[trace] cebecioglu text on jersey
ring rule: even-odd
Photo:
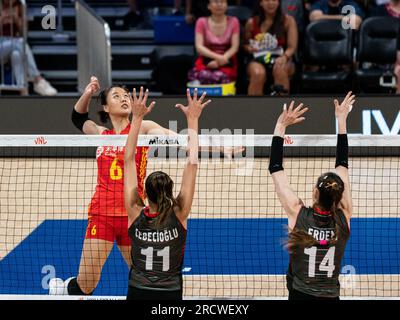
[[[177,228],[171,229],[173,230],[167,229],[163,231],[142,232],[136,228],[135,231],[135,237],[143,241],[153,242],[158,243],[163,242],[167,242],[172,240],[178,238],[179,234]]]

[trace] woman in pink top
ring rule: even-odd
[[[212,16],[199,18],[196,24],[195,46],[199,56],[196,60],[194,68],[189,73],[189,81],[199,80],[201,84],[213,84],[228,83],[234,81],[237,76],[237,59],[236,55],[238,51],[240,43],[240,25],[239,20],[235,17],[231,17],[226,15],[228,5],[226,0],[209,0],[208,8]]]

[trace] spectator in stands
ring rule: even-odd
[[[208,8],[212,16],[199,18],[196,23],[195,40],[195,44],[198,55],[194,68],[189,71],[189,80],[192,81],[198,80],[202,84],[215,84],[228,83],[234,81],[237,77],[237,59],[236,55],[239,49],[240,43],[240,25],[239,20],[235,17],[231,17],[226,15],[228,3],[227,0],[209,0]]]
[[[195,22],[198,18],[210,15],[210,13],[208,9],[208,0],[186,0],[186,14],[185,16],[187,23],[191,24]],[[230,0],[232,1],[228,1],[228,5],[235,5],[237,6],[242,5],[247,6],[253,9],[255,0]]]
[[[290,77],[295,73],[295,68],[292,59],[297,49],[298,37],[298,33],[295,19],[289,15],[283,14],[279,0],[260,0],[256,5],[256,15],[249,19],[245,28],[245,44],[244,49],[250,56],[247,71],[250,79],[249,80],[248,95],[262,95],[267,77],[267,69],[271,70],[275,86],[280,86],[283,92],[289,92],[290,88]]]
[[[364,13],[360,7],[357,3],[351,0],[321,0],[316,2],[311,6],[310,13],[309,17],[311,22],[314,21],[326,19],[335,19],[340,20],[345,19],[345,22],[350,25],[352,29],[358,30],[364,16]],[[351,6],[355,9],[355,14],[349,14],[346,10],[342,11],[345,6]]]
[[[390,2],[388,3],[379,5],[374,8],[371,8],[370,12],[371,16],[377,16],[392,17],[400,19],[400,0],[390,0]],[[400,94],[400,36],[399,34],[397,53],[397,60],[394,67],[394,72],[397,78],[397,83],[396,94]]]
[[[23,49],[24,40],[22,37],[24,20],[22,16],[22,4],[17,0],[3,0],[0,15],[0,61],[4,61],[11,60],[14,75],[17,85],[24,85],[24,70],[25,66],[23,57],[24,53],[24,47]],[[50,85],[41,75],[36,65],[36,63],[30,48],[28,44],[25,45],[25,56],[27,60],[28,74],[28,81],[33,81],[33,88],[36,93],[46,96],[52,96],[57,94],[57,90]]]
[[[290,15],[294,17],[296,21],[299,33],[301,34],[304,29],[304,5],[303,0],[282,0],[281,3],[282,13]],[[257,0],[236,0],[231,3],[228,0],[228,4],[245,6],[254,9],[256,4]]]

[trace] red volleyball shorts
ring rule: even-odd
[[[117,245],[124,246],[131,246],[131,241],[128,234],[128,216],[117,216],[113,217],[100,215],[94,215],[89,217],[88,222],[88,226],[86,232],[85,239],[99,239],[111,242],[117,241]]]

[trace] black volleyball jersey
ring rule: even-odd
[[[172,212],[159,228],[155,224],[157,215],[152,215],[148,213],[148,206],[141,211],[138,218],[132,224],[128,230],[132,245],[131,252],[132,265],[129,278],[129,285],[133,287],[142,289],[165,290],[178,290],[182,289],[182,268],[186,238],[186,230],[173,212]]]
[[[330,244],[329,240],[335,238],[335,222],[331,216],[319,214],[313,208],[302,207],[297,218],[295,228],[302,230],[311,235],[318,241],[328,241],[328,245],[319,245],[307,248],[302,247],[294,248],[290,254],[290,262],[287,277],[287,287],[289,290],[294,289],[303,293],[318,297],[338,297],[340,294],[339,276],[341,267],[341,263],[345,250],[346,244],[350,236],[350,232],[345,215],[342,210],[338,210],[340,236],[335,244]]]

